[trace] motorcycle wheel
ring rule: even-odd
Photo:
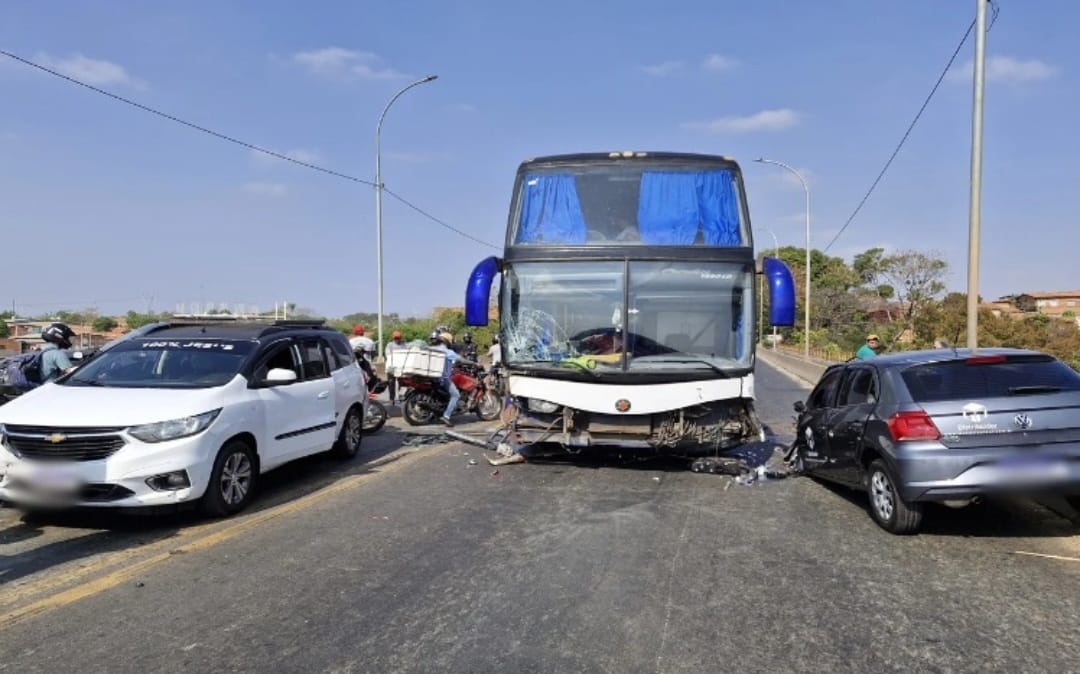
[[[381,429],[387,421],[388,417],[388,413],[384,405],[380,402],[376,400],[369,400],[366,413],[362,427],[365,432],[372,433]]]
[[[502,410],[501,399],[494,391],[488,390],[484,394],[478,403],[476,412],[478,417],[484,421],[491,421],[499,417]]]
[[[427,394],[418,394],[414,392],[410,392],[405,398],[402,411],[404,417],[407,423],[414,426],[427,425],[433,423],[436,419],[436,412],[432,410],[434,401]]]

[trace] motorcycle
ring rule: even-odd
[[[384,426],[388,419],[389,414],[386,408],[376,397],[384,391],[388,385],[387,381],[379,378],[370,364],[365,353],[361,351],[354,351],[354,355],[362,371],[368,390],[368,403],[366,413],[362,425],[362,431],[369,433],[375,433]]]
[[[372,433],[378,431],[384,426],[388,419],[388,412],[386,408],[376,397],[384,391],[387,386],[387,382],[383,380],[372,380],[371,387],[368,392],[369,399],[365,416],[362,426],[363,432]]]
[[[438,420],[449,403],[449,394],[437,379],[417,376],[403,376],[399,381],[399,385],[410,390],[403,399],[403,416],[410,425],[418,426],[430,424]],[[498,418],[502,410],[501,398],[496,391],[489,387],[485,377],[477,368],[461,365],[452,372],[451,379],[462,395],[452,415],[475,413],[482,421],[490,421]]]

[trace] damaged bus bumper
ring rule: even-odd
[[[510,384],[517,412],[512,431],[518,444],[555,443],[569,450],[593,447],[616,447],[622,449],[638,449],[688,456],[710,453],[764,440],[764,433],[753,407],[753,374],[740,378],[683,382],[645,386],[573,382],[511,375]]]

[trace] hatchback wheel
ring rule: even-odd
[[[216,458],[209,484],[201,502],[201,507],[204,513],[211,516],[220,517],[231,515],[243,509],[251,499],[257,475],[255,455],[253,451],[245,442],[234,440],[225,445]]]
[[[917,532],[921,524],[923,513],[922,503],[904,501],[896,487],[896,482],[884,461],[876,458],[869,467],[868,476],[869,508],[871,516],[878,525],[891,533],[905,535]]]
[[[1066,502],[1080,515],[1080,494],[1077,495],[1069,496],[1065,497]]]

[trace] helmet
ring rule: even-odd
[[[453,334],[444,331],[439,334],[439,338],[442,342],[448,346],[453,345]]]
[[[462,337],[464,343],[469,345],[472,341],[471,333],[469,332],[465,332]]]
[[[441,334],[438,330],[434,330],[429,336],[429,342],[432,344],[436,344],[441,342]]]
[[[353,336],[363,336],[365,333],[363,326],[359,325],[355,325],[353,328]]]
[[[54,323],[42,331],[41,336],[44,341],[52,343],[64,349],[70,348],[75,334],[70,327],[62,323]]]

